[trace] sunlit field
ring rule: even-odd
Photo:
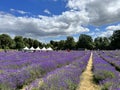
[[[10,51],[6,52],[2,51],[0,53],[0,90],[21,90],[19,89],[26,90],[76,90],[79,86],[80,82],[84,81],[80,78],[82,74],[85,70],[90,57],[91,53],[92,52],[93,56],[92,57],[93,62],[91,71],[93,74],[93,79],[92,81],[102,89],[107,90],[116,90],[120,88],[120,51],[71,51],[70,52],[66,51],[42,51],[30,52],[14,51]]]
[[[0,90],[120,90],[120,0],[0,0]]]

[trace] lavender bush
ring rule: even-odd
[[[23,85],[27,85],[28,84],[37,78],[41,78],[42,77],[47,73],[51,71],[66,65],[74,61],[77,61],[75,60],[82,57],[87,53],[83,51],[79,52],[78,51],[66,52],[62,51],[58,52],[55,51],[51,52],[22,52],[14,51],[10,51],[6,53],[4,52],[0,52],[0,89],[3,90],[14,90],[19,89],[23,87]]]
[[[101,85],[103,90],[116,90],[120,89],[120,78],[119,80],[120,76],[120,73],[117,71],[116,71],[115,67],[111,66],[111,64],[110,64],[103,59],[96,53],[94,51],[93,59],[94,63],[93,61],[94,66],[93,69],[95,81],[100,85]]]
[[[41,79],[43,79],[43,83],[42,86],[39,87],[39,85],[37,85],[38,82],[39,81],[32,83],[31,87],[33,84],[34,89],[31,90],[76,90],[76,86],[77,87],[80,80],[80,76],[85,68],[89,59],[90,55],[90,52],[88,52],[83,58],[76,60],[78,61],[73,61],[72,63],[68,65],[57,69],[49,73],[44,77]],[[37,89],[36,86],[38,87]],[[36,85],[34,84],[36,83]],[[34,86],[35,85],[35,88]]]

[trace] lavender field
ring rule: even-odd
[[[77,90],[79,86],[79,83],[83,80],[79,77],[81,77],[87,66],[91,53],[93,54],[92,59],[93,62],[91,71],[93,75],[93,83],[94,83],[99,86],[101,90],[119,90],[120,88],[120,51],[69,51],[71,52],[63,51],[51,51],[45,52],[47,51],[39,52],[29,52],[15,51],[11,51],[5,52],[1,51],[0,54],[0,90]]]

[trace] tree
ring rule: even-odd
[[[65,49],[71,49],[69,50],[75,49],[75,42],[73,37],[72,36],[68,36],[66,41],[65,42]]]
[[[58,45],[58,49],[61,50],[65,50],[65,41],[64,40],[60,40]]]
[[[21,50],[23,48],[24,48],[25,45],[24,44],[23,37],[21,36],[16,36],[14,39],[16,45],[15,46],[16,49]]]
[[[43,45],[40,41],[39,43],[39,47],[42,48],[43,46]]]
[[[6,34],[2,34],[1,36],[0,34],[0,46],[2,49],[11,48],[13,44],[13,41],[10,36]]]
[[[24,45],[28,47],[30,47],[29,43],[29,39],[27,38],[23,38]]]
[[[34,40],[30,38],[28,38],[28,43],[30,47],[33,47],[34,43]]]
[[[103,49],[109,49],[110,42],[108,38],[107,37],[103,37]]]
[[[111,42],[110,47],[113,49],[120,49],[120,30],[115,30],[117,31],[114,31],[112,36],[111,37]]]
[[[51,47],[53,46],[49,43],[48,43],[44,46],[47,48]]]
[[[42,43],[37,40],[34,40],[30,38],[23,38],[24,44],[25,46],[29,47],[29,48],[33,46],[35,48],[39,47],[37,46],[42,47]]]
[[[97,37],[97,39],[96,37],[94,41],[95,47],[95,49],[102,49],[103,50],[108,49],[110,43],[108,38],[106,37]]]
[[[53,49],[58,50],[58,48],[59,42],[51,40],[50,43],[53,47]]]
[[[81,48],[85,48],[84,49],[86,48],[89,49],[93,49],[93,40],[91,36],[83,34],[82,33],[79,37],[79,39],[77,43],[77,49]]]
[[[33,47],[36,48],[39,46],[39,41],[35,40],[33,42]]]
[[[54,45],[54,41],[52,39],[50,42],[51,45]]]

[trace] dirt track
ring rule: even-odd
[[[87,65],[86,69],[83,73],[80,78],[81,80],[81,82],[80,82],[78,87],[77,90],[101,90],[99,86],[96,85],[93,81],[93,77],[92,68],[93,62],[92,58],[93,54],[91,52],[91,55]]]

